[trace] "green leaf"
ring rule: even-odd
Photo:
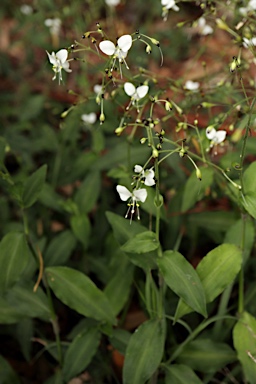
[[[76,270],[64,266],[62,267],[50,267],[46,268],[46,272],[49,285],[59,299],[65,304],[79,313],[97,320],[101,320],[109,322],[113,324],[115,323],[115,317],[110,304],[105,294],[100,290],[96,286],[86,275]]]
[[[203,384],[203,383],[194,372],[191,368],[186,365],[180,364],[173,364],[167,367],[166,366],[167,371],[165,379],[165,384]]]
[[[255,341],[256,335],[256,319],[251,315],[247,312],[244,312],[235,326],[233,330],[233,338],[234,346],[238,354],[238,358],[242,365],[245,377],[246,377],[246,382],[255,383],[256,373],[256,364],[254,360],[252,360],[256,358],[256,345]]]
[[[145,231],[145,232],[137,234],[134,238],[128,240],[120,249],[126,252],[135,253],[141,254],[156,250],[159,246],[159,241],[157,241],[155,233],[151,231]]]
[[[234,244],[239,247],[241,246],[243,240],[244,243],[243,258],[243,260],[244,264],[247,260],[251,252],[252,248],[254,244],[254,240],[255,232],[254,225],[251,218],[247,216],[240,219],[233,224],[227,232],[225,237],[224,239],[224,243],[230,243]],[[243,238],[244,235],[244,240]]]
[[[65,264],[70,257],[76,245],[76,240],[73,234],[70,230],[65,230],[54,237],[47,248],[45,253],[44,256],[44,261],[45,265],[49,266]]]
[[[128,240],[132,239],[136,236],[147,231],[147,228],[138,223],[134,221],[134,222],[130,223],[130,221],[118,215],[111,212],[107,212],[106,215],[109,222],[113,230],[115,238],[119,243],[121,245],[125,244]],[[156,268],[156,261],[157,255],[155,251],[147,252],[148,253],[140,254],[126,253],[132,263],[144,269],[152,268],[150,269]]]
[[[156,319],[145,321],[138,329],[137,329],[131,337],[126,351],[123,372],[123,384],[143,384],[152,376],[159,366],[163,356],[165,340],[165,324],[164,320]]]
[[[131,284],[132,284],[134,272],[134,267],[129,261],[124,259],[125,262],[120,261],[120,267],[115,273],[113,277],[109,282],[106,287],[104,291],[110,302],[113,309],[115,315],[117,315],[121,310],[129,297]]]
[[[36,292],[33,292],[33,283],[23,283],[21,284],[17,284],[10,290],[8,292],[6,297],[9,304],[14,308],[21,314],[27,317],[37,317],[50,322],[51,315],[50,308],[49,310],[48,299],[43,291],[39,286]]]
[[[241,199],[241,201],[245,210],[255,219],[256,219],[256,191],[248,191]]]
[[[256,191],[256,177],[255,179],[256,171],[256,161],[254,161],[254,162],[250,164],[246,170],[243,175],[243,185],[245,194],[246,194],[251,191],[251,192]]]
[[[183,197],[181,210],[184,212],[188,210],[194,206],[196,202],[202,200],[205,194],[207,188],[209,188],[213,181],[214,171],[210,168],[201,167],[199,168],[200,170],[202,175],[202,179],[200,182],[197,178],[196,174],[196,170],[194,170],[188,179],[185,186]]]
[[[44,165],[41,167],[30,176],[27,179],[24,184],[24,188],[22,198],[22,204],[23,208],[27,208],[31,206],[35,203],[39,196],[41,192],[45,182],[47,167],[47,165]]]
[[[87,215],[83,214],[79,214],[79,215],[72,216],[71,221],[71,227],[73,232],[75,236],[83,245],[84,249],[87,249],[89,242],[91,230],[91,227],[90,222]]]
[[[2,240],[0,244],[0,292],[2,292],[13,286],[18,280],[25,268],[31,255],[24,235],[25,234],[19,233],[12,232],[14,233],[8,233]]]
[[[205,292],[206,303],[212,302],[219,294],[223,292],[226,287],[233,282],[241,268],[242,260],[242,252],[237,246],[230,244],[222,244],[211,251],[204,257],[198,265],[196,270],[201,281]],[[181,300],[180,299],[175,315],[175,320],[192,311],[188,305]]]
[[[100,193],[101,185],[101,177],[100,172],[92,171],[94,172],[89,173],[88,175],[80,186],[75,196],[75,201],[78,206],[79,210],[79,213],[81,213],[85,214],[91,211],[94,207],[98,199]]]
[[[184,256],[178,252],[174,251],[165,251],[162,257],[158,259],[158,264],[161,272],[166,283],[169,287],[172,290],[190,306],[194,310],[199,313],[206,317],[207,316],[206,305],[206,301],[203,287],[199,277],[197,273],[190,263],[186,260]]]
[[[0,379],[1,383],[6,384],[10,384],[8,383],[15,384],[19,384],[20,382],[20,381],[16,374],[9,363],[0,355]]]
[[[234,350],[230,348],[227,344],[223,343],[215,342],[209,339],[199,339],[191,342],[187,345],[177,359],[177,362],[184,364],[190,367],[191,369],[202,372],[215,372],[219,370],[228,364],[234,362],[236,359],[236,354]]]
[[[77,335],[71,343],[66,353],[64,358],[63,371],[64,380],[68,381],[87,368],[92,359],[96,352],[100,341],[100,331],[96,328],[90,328]]]
[[[0,324],[11,324],[16,323],[25,317],[24,314],[19,313],[16,309],[9,304],[4,298],[0,297],[0,309],[1,307],[0,314]]]
[[[111,344],[113,347],[113,348],[118,350],[121,354],[125,355],[125,352],[131,336],[130,332],[127,331],[123,329],[120,329],[116,328],[115,330],[114,328],[110,339]]]

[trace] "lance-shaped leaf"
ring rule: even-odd
[[[0,357],[0,373],[1,381],[2,383],[6,383],[19,384],[20,382],[19,378],[18,377],[9,363],[1,356]]]
[[[63,367],[63,374],[65,381],[69,382],[68,381],[87,368],[97,350],[100,340],[100,331],[96,328],[89,328],[83,332],[79,333],[74,339],[71,343],[65,355]]]
[[[238,354],[238,358],[242,364],[245,377],[247,382],[251,383],[255,383],[256,373],[256,320],[253,316],[246,312],[244,312],[239,320],[235,326],[233,330],[233,339],[235,348]]]
[[[138,234],[133,238],[127,241],[121,248],[123,251],[132,253],[136,253],[140,254],[145,253],[156,250],[159,246],[159,242],[156,238],[156,234],[154,232],[150,231],[145,231],[147,232],[140,233]]]
[[[169,287],[172,290],[181,298],[185,301],[184,302],[196,311],[206,317],[207,316],[205,295],[203,286],[197,273],[190,263],[186,260],[184,256],[178,252],[174,251],[165,251],[162,257],[158,259],[158,264],[161,272],[166,283]]]
[[[158,319],[153,319],[145,322],[134,332],[129,341],[126,351],[123,372],[123,384],[144,384],[154,373],[157,369],[162,359],[164,350],[165,336],[165,324],[164,320]]]
[[[24,234],[18,233],[12,232],[14,233],[8,233],[2,240],[0,244],[0,292],[2,292],[13,286],[19,278],[26,266],[30,257],[30,253]]]
[[[23,208],[27,208],[34,204],[38,198],[43,188],[45,182],[47,167],[48,166],[44,165],[41,167],[30,176],[28,178],[25,182],[24,184],[24,188],[22,198],[22,204]]]
[[[254,191],[250,191],[246,193],[241,199],[242,204],[245,209],[252,217],[256,219],[256,192]]]
[[[167,371],[165,379],[165,384],[203,384],[203,383],[194,372],[191,368],[186,365],[180,364],[173,364],[165,368]]]
[[[46,268],[46,272],[49,285],[59,299],[68,306],[83,315],[98,320],[106,321],[111,323],[115,323],[115,317],[112,310],[111,305],[105,294],[91,281],[91,279],[81,272],[67,267],[50,267]]]
[[[196,270],[201,281],[205,292],[206,303],[212,302],[219,294],[223,292],[226,287],[233,282],[238,273],[241,268],[242,260],[242,252],[238,247],[232,244],[222,244],[211,251],[205,256],[197,266]],[[180,300],[175,315],[175,320],[192,311],[192,309],[182,300]]]

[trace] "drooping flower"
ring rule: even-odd
[[[225,140],[226,136],[226,132],[225,130],[221,130],[217,131],[216,130],[214,127],[210,126],[206,128],[206,136],[211,142],[210,147],[214,147],[213,146],[221,143]]]
[[[252,11],[256,10],[256,0],[251,0],[247,3],[249,4],[245,7],[243,7],[239,8],[239,12],[244,16],[247,16],[248,13]]]
[[[57,52],[58,53],[53,52],[50,54],[46,51],[50,62],[53,66],[52,68],[55,73],[55,74],[52,80],[55,80],[58,72],[59,75],[59,84],[61,80],[62,82],[62,69],[63,69],[67,72],[72,72],[72,71],[69,67],[70,65],[68,59],[67,61],[68,56],[68,52],[66,49],[62,49]]]
[[[192,91],[196,91],[198,90],[200,85],[199,82],[195,82],[190,80],[187,80],[184,86],[185,89]]]
[[[243,46],[246,48],[255,47],[256,45],[256,37],[254,37],[250,39],[244,37],[243,40]]]
[[[142,85],[136,88],[135,87],[132,83],[128,82],[127,81],[124,85],[124,90],[127,95],[131,97],[131,102],[126,109],[129,109],[130,104],[136,104],[138,108],[138,101],[144,97],[145,97],[148,92],[149,88],[147,85]]]
[[[176,5],[175,0],[161,0],[162,10],[162,16],[165,22],[167,19],[168,13],[170,9],[171,9],[177,12],[179,11],[179,7]]]
[[[213,28],[210,26],[206,24],[206,19],[204,17],[200,17],[197,21],[197,25],[199,34],[203,35],[204,36],[208,35],[213,33]]]
[[[117,45],[115,46],[113,42],[109,40],[105,40],[100,42],[99,47],[103,53],[104,53],[109,56],[113,56],[113,62],[111,70],[112,73],[115,63],[116,59],[118,59],[120,64],[125,63],[127,69],[129,69],[125,59],[127,56],[128,52],[132,45],[132,38],[129,34],[121,36],[117,41]],[[121,71],[121,66],[120,69]]]
[[[129,198],[128,207],[129,207],[125,216],[126,219],[131,211],[131,221],[136,210],[137,208],[137,216],[138,220],[140,220],[139,207],[139,202],[145,202],[145,201],[147,197],[147,190],[143,188],[141,189],[136,189],[131,192],[124,186],[120,185],[117,185],[116,189],[119,194],[120,198],[123,201],[127,201]]]
[[[105,3],[109,6],[113,6],[111,7],[116,6],[120,3],[120,0],[105,0]]]
[[[97,117],[96,113],[92,112],[88,114],[82,114],[81,117],[82,121],[87,124],[94,124],[96,122],[97,118]]]
[[[48,28],[49,26],[50,33],[53,35],[59,35],[60,30],[61,26],[61,20],[58,18],[49,19],[51,18],[47,19],[46,19],[44,23]]]
[[[134,170],[135,173],[139,173],[141,178],[145,178],[144,183],[146,186],[151,186],[155,185],[155,183],[154,176],[155,176],[154,172],[152,168],[147,170],[145,170],[139,165],[135,165]]]

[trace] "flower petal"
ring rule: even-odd
[[[139,97],[139,99],[140,99],[144,97],[145,97],[148,92],[149,88],[147,85],[143,85],[138,87],[137,87],[136,91]]]
[[[120,37],[117,41],[117,43],[120,49],[124,52],[129,52],[127,51],[131,48],[132,44],[132,39],[131,35],[124,35]]]
[[[206,130],[206,136],[209,140],[213,140],[216,135],[216,130],[213,128],[209,128],[209,126]]]
[[[138,165],[135,165],[134,168],[134,172],[137,173],[141,173],[143,170],[142,166]]]
[[[134,189],[133,194],[137,202],[138,201],[145,202],[145,201],[147,197],[147,190],[143,188],[144,189],[135,190]]]
[[[124,201],[128,200],[128,198],[132,197],[132,193],[124,186],[120,185],[117,185],[116,189],[119,194],[121,200]]]
[[[55,54],[56,53],[52,52],[51,56],[47,50],[46,52],[48,56],[48,58],[51,64],[56,65],[57,65],[56,56],[55,58]]]
[[[147,186],[151,186],[155,185],[154,175],[154,171],[151,169],[145,171],[145,185]]]
[[[56,53],[56,57],[60,60],[62,64],[67,60],[68,55],[68,51],[66,49],[62,49],[60,50]]]
[[[134,95],[136,91],[135,87],[132,83],[128,82],[127,81],[124,85],[124,90],[127,95],[131,97],[132,96]]]
[[[218,144],[224,141],[226,137],[226,131],[224,130],[220,130],[218,131],[217,131],[215,136],[213,140],[214,140],[214,142]]]
[[[115,52],[115,47],[114,43],[108,40],[104,40],[99,43],[99,47],[104,54],[105,52],[105,54],[110,56],[114,54]]]

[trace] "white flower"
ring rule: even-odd
[[[168,9],[173,9],[175,11],[179,11],[179,7],[175,4],[175,0],[161,0],[161,4],[165,9],[170,10]]]
[[[124,85],[124,90],[127,95],[130,96],[133,101],[137,101],[145,97],[148,92],[149,88],[147,85],[143,85],[136,88],[135,87],[132,83],[128,82],[127,81]]]
[[[105,3],[109,6],[117,6],[120,2],[120,0],[105,0]]]
[[[251,11],[256,10],[256,0],[250,0],[247,6],[248,7],[243,7],[239,8],[239,12],[244,16],[247,16],[247,12],[248,13]]]
[[[179,11],[179,7],[176,5],[175,0],[161,0],[162,10],[162,16],[165,22],[167,20],[168,12],[171,9],[177,12]]]
[[[250,39],[244,37],[243,40],[243,45],[246,49],[247,48],[251,47],[256,46],[256,37],[254,37]]]
[[[144,182],[146,186],[151,186],[155,185],[154,174],[154,172],[152,168],[144,171],[144,169],[139,165],[135,165],[134,170],[135,173],[139,173],[141,176],[141,178],[145,178],[145,180]]]
[[[49,27],[50,32],[54,35],[58,35],[60,31],[61,25],[61,20],[58,18],[55,18],[51,19],[46,19],[44,23],[47,27]]]
[[[141,189],[133,190],[131,193],[125,186],[119,185],[117,185],[116,189],[119,194],[120,198],[123,201],[127,201],[129,198],[129,202],[128,204],[129,208],[125,216],[126,219],[128,217],[130,210],[131,212],[131,221],[136,209],[137,209],[137,216],[138,220],[140,220],[139,209],[139,203],[137,202],[145,202],[145,201],[147,197],[147,190],[145,189]]]
[[[82,121],[87,124],[94,124],[96,122],[97,118],[97,117],[96,113],[92,112],[88,114],[82,114],[81,117]]]
[[[93,90],[96,94],[100,94],[102,91],[102,87],[103,89],[102,85],[98,84],[96,84],[95,86],[94,84]]]
[[[99,47],[103,53],[104,53],[109,56],[113,56],[113,62],[111,70],[112,73],[115,63],[116,59],[118,59],[120,64],[124,62],[128,70],[129,68],[125,60],[127,56],[128,52],[132,45],[132,39],[131,35],[122,35],[117,41],[117,47],[112,41],[108,40],[105,40],[100,42]],[[120,70],[121,72],[121,68],[120,66]]]
[[[30,5],[26,4],[24,4],[20,6],[20,11],[25,15],[29,15],[33,13],[33,9]]]
[[[198,28],[198,30],[200,34],[206,36],[204,35],[212,34],[213,32],[213,28],[210,26],[206,24],[206,21],[204,17],[200,17],[197,22]]]
[[[215,145],[222,143],[225,140],[226,136],[226,132],[225,130],[221,130],[217,131],[212,126],[208,126],[206,130],[206,136],[210,141],[211,139],[211,143],[210,147],[213,147],[211,146]]]
[[[69,61],[67,61],[68,55],[68,51],[65,49],[60,49],[55,55],[55,52],[52,52],[51,56],[46,50],[50,63],[54,66],[52,68],[55,73],[55,74],[52,80],[55,80],[58,72],[59,75],[59,84],[61,80],[62,82],[62,69],[63,69],[67,72],[72,72],[71,68],[70,70],[69,67]]]
[[[195,82],[190,80],[187,80],[184,86],[185,89],[193,91],[197,91],[198,90],[200,85],[199,82]]]

